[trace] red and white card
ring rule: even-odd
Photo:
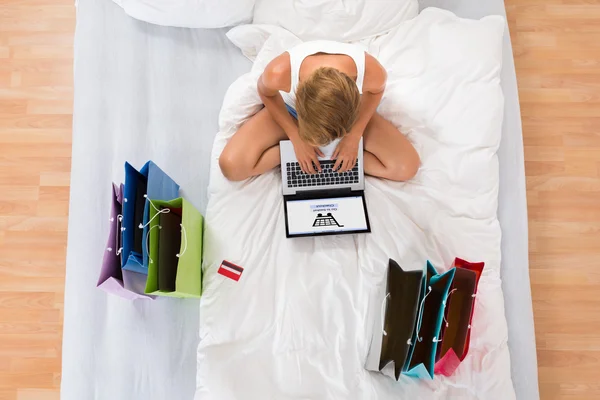
[[[235,281],[239,281],[243,272],[243,268],[237,265],[225,260],[223,260],[218,270],[218,273],[226,277]]]

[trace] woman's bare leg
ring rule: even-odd
[[[406,181],[411,179],[417,173],[420,163],[420,159],[415,149],[407,138],[391,123],[377,113],[375,113],[364,132],[364,169],[366,174],[395,181]]]
[[[242,125],[229,141],[225,147],[219,159],[219,164],[224,176],[233,181],[238,181],[267,172],[280,164],[279,141],[287,139],[287,136],[283,130],[272,118],[267,109],[263,108]]]

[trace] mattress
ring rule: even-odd
[[[183,195],[200,210],[204,210],[207,196],[209,156],[217,126],[217,117],[226,89],[235,78],[249,69],[250,64],[225,37],[225,30],[195,30],[154,26],[128,17],[115,3],[105,0],[82,0],[78,3],[75,48],[75,92],[71,189],[66,282],[61,396],[63,400],[138,400],[192,399],[194,395],[198,336],[199,302],[195,300],[163,299],[129,302],[95,288],[108,228],[111,182],[123,182],[125,160],[140,168],[149,158],[154,161],[181,185]]]
[[[94,399],[192,399],[194,395],[198,336],[198,302],[191,300],[161,299],[153,302],[127,302],[95,289],[108,223],[110,182],[123,180],[123,163],[126,159],[138,167],[148,159],[153,159],[181,185],[184,195],[202,211],[206,207],[209,157],[217,125],[218,114],[227,87],[251,65],[225,37],[225,30],[191,30],[153,26],[128,18],[114,3],[103,0],[81,0],[78,5],[75,50],[75,92],[71,197],[65,297],[65,311],[61,397],[67,400]],[[515,77],[511,53],[506,51],[502,85],[506,99],[505,120],[500,151],[500,198],[499,217],[504,233],[502,271],[514,383],[518,398],[537,399],[537,380],[527,261],[526,215],[522,144]],[[443,6],[469,18],[503,11],[502,1],[479,3],[478,1],[444,2]]]

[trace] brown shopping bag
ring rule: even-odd
[[[375,314],[374,331],[365,368],[372,371],[381,371],[398,380],[409,355],[414,328],[418,317],[419,300],[422,296],[422,287],[424,274],[423,270],[409,271],[404,271],[394,260],[390,259],[388,264],[386,289],[376,302],[377,307],[381,306],[381,312]],[[384,370],[389,364],[393,365],[393,374]]]

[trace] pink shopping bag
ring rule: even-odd
[[[441,334],[441,342],[437,349],[435,368],[435,374],[440,374],[446,376],[452,375],[467,355],[469,350],[471,326],[475,303],[478,283],[484,267],[484,262],[472,263],[456,257],[453,266],[456,270],[453,282],[447,299]]]

